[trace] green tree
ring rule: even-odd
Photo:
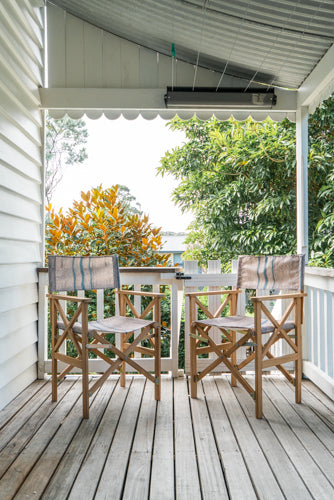
[[[173,194],[174,201],[184,210],[192,211],[195,219],[189,228],[187,257],[197,259],[204,266],[208,259],[221,259],[225,267],[229,266],[232,259],[241,254],[283,254],[296,252],[296,170],[295,147],[295,125],[287,120],[277,123],[269,119],[257,124],[250,119],[240,123],[232,119],[222,123],[214,119],[205,123],[195,118],[185,121],[176,118],[169,123],[171,130],[184,130],[188,141],[182,146],[166,153],[158,170],[161,175],[171,174],[180,182]],[[320,112],[322,123],[321,131],[317,129],[316,116],[311,119],[311,131],[317,130],[318,136],[310,141],[310,157],[309,172],[310,182],[309,201],[310,205],[309,222],[312,248],[319,222],[322,218],[325,202],[319,195],[330,170],[330,151],[326,129],[331,126],[330,119],[324,119]],[[328,196],[323,189],[323,196]]]
[[[136,214],[140,216],[143,214],[140,203],[138,203],[135,197],[131,194],[130,189],[126,186],[122,185],[118,185],[118,197],[119,199],[132,214]]]
[[[313,175],[309,177],[309,181],[310,191],[314,190],[318,192],[318,196],[315,205],[310,199],[309,208],[310,217],[314,216],[315,211],[318,218],[316,226],[311,228],[310,234],[311,246],[311,265],[326,267],[334,267],[334,99],[332,96],[320,106],[311,117],[309,123],[309,144],[310,150],[309,161],[318,167],[313,169]],[[318,213],[320,209],[320,217]]]
[[[88,157],[86,149],[84,145],[87,143],[88,131],[86,127],[86,123],[82,120],[73,120],[67,116],[58,120],[54,119],[47,114],[46,119],[46,152],[45,197],[49,204],[55,189],[61,180],[63,176],[65,166],[69,166],[82,164]]]
[[[185,122],[178,119],[173,120],[170,125],[173,130],[185,130],[188,141],[180,148],[166,154],[161,163],[159,170],[162,175],[172,173],[180,182],[174,193],[174,200],[185,210],[192,210],[194,218],[187,241],[188,245],[187,256],[198,259],[204,266],[208,259],[220,258],[226,265],[240,253],[288,253],[295,248],[295,222],[291,216],[295,209],[296,198],[295,187],[294,125],[286,121],[281,124],[267,120],[262,123],[256,123],[249,119],[242,123],[231,120],[221,123],[215,119],[204,123],[195,118]]]

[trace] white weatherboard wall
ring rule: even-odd
[[[0,409],[4,406],[37,377],[37,268],[42,262],[42,209],[43,205],[42,186],[42,120],[38,88],[43,85],[43,8],[43,2],[35,0],[0,1]]]

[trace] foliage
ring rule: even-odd
[[[269,119],[258,124],[250,119],[240,123],[232,119],[222,123],[214,119],[205,123],[195,118],[185,121],[176,118],[169,123],[171,130],[184,130],[188,141],[182,146],[166,153],[159,168],[160,175],[173,175],[180,182],[173,194],[174,201],[184,210],[191,210],[195,218],[189,229],[186,258],[198,259],[201,265],[205,265],[209,259],[220,259],[225,269],[229,267],[231,260],[241,254],[283,254],[296,252],[296,182],[295,125],[287,120],[276,124]],[[310,244],[315,260],[327,249],[333,256],[334,240],[332,233],[334,194],[333,151],[333,100],[331,100],[310,118],[309,206],[309,218]],[[329,263],[331,258],[326,253],[324,262]],[[324,239],[323,234],[326,225],[327,230]]]
[[[63,176],[65,166],[69,166],[81,164],[87,159],[87,152],[84,146],[87,143],[88,133],[84,120],[73,120],[67,116],[61,119],[56,120],[47,115],[46,118],[46,154],[45,195],[49,204],[55,189],[61,180]]]
[[[46,226],[46,254],[50,253],[62,255],[99,255],[118,254],[120,266],[166,266],[169,256],[158,253],[163,244],[160,228],[154,228],[146,215],[141,216],[133,212],[129,206],[119,196],[119,189],[116,185],[108,189],[104,189],[100,186],[85,193],[81,192],[81,200],[73,202],[73,206],[64,215],[61,209],[57,214],[50,203],[46,208],[48,216]]]
[[[115,185],[108,189],[104,189],[100,186],[85,193],[81,192],[81,200],[73,202],[73,207],[63,214],[62,208],[57,214],[50,203],[46,208],[47,212],[46,233],[46,254],[71,255],[102,255],[118,253],[120,266],[166,266],[170,255],[163,255],[158,253],[163,244],[162,236],[159,228],[152,227],[147,216],[142,216],[136,207],[135,198],[130,195],[128,188]],[[169,355],[170,334],[167,325],[169,319],[170,297],[168,293],[162,304],[163,332],[162,349],[162,356]],[[115,296],[111,290],[104,290],[104,317],[115,315]],[[91,298],[88,311],[89,320],[96,320],[96,292],[89,291],[85,294]],[[75,357],[77,353],[70,342],[67,348],[69,354]],[[72,315],[76,305],[69,304],[68,314]],[[146,308],[147,302],[143,301],[142,309]],[[49,339],[49,350],[51,348]]]
[[[219,122],[214,119],[208,122],[202,122],[195,118],[185,122],[178,119],[173,120],[170,125],[173,130],[184,129],[189,142],[164,156],[159,170],[162,175],[170,173],[180,180],[180,185],[174,190],[174,200],[184,209],[191,209],[195,217],[189,231],[187,257],[198,259],[202,265],[208,260],[220,258],[226,265],[240,253],[287,253],[293,251],[295,244],[295,221],[291,220],[291,213],[295,211],[295,171],[294,126],[288,122],[276,124],[268,120],[262,123],[256,123],[250,120],[240,123],[233,120]]]
[[[130,189],[126,186],[122,185],[118,185],[118,197],[119,199],[127,208],[130,211],[134,214],[142,215],[141,205],[137,202],[135,197],[130,193]]]
[[[317,165],[317,169],[313,176],[309,176],[309,181],[310,189],[316,189],[318,193],[315,207],[310,199],[309,208],[309,216],[313,214],[314,210],[319,211],[318,220],[316,226],[310,234],[311,244],[311,256],[310,265],[326,267],[334,267],[334,170],[334,98],[330,98],[321,105],[312,116],[309,122],[309,132],[310,162]]]

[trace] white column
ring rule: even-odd
[[[297,170],[296,174],[297,216],[297,253],[304,253],[306,257],[306,262],[308,259],[308,107],[299,107],[296,112],[296,156]]]

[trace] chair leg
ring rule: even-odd
[[[261,346],[256,346],[255,367],[255,396],[256,414],[256,418],[262,418],[262,365]]]
[[[56,325],[57,321],[57,314],[55,305],[53,299],[50,302],[50,315],[51,325],[52,333],[51,331],[52,363],[52,401],[57,401],[57,381],[58,383],[57,376],[58,376],[57,371],[58,371],[57,360],[55,357],[55,353],[54,349],[57,341],[57,329]]]
[[[197,398],[197,365],[196,344],[196,339],[192,337],[190,337],[190,368],[191,374],[190,387],[191,397],[193,398]],[[196,332],[191,332],[194,333]]]
[[[230,299],[230,314],[232,315],[236,315],[237,313],[237,302],[238,298],[237,295],[232,295]],[[237,351],[234,351],[231,356],[231,364],[236,367],[237,361]],[[237,386],[237,379],[234,374],[231,374],[231,386],[233,387]],[[230,331],[231,337],[232,335],[232,341],[234,345],[236,341],[236,331]]]
[[[88,352],[87,350],[83,345],[82,350],[82,387],[83,409],[83,418],[88,420],[89,416],[89,392],[88,369]]]
[[[235,366],[237,361],[237,351],[234,351],[231,355],[231,362],[233,366]],[[231,374],[231,386],[233,387],[237,386],[237,380],[234,374]],[[232,341],[234,345],[236,341],[236,333],[235,331],[231,331]]]
[[[82,387],[83,409],[83,418],[88,420],[89,416],[89,383],[88,376],[89,378],[88,357],[88,351],[87,347],[88,341],[88,325],[87,321],[88,315],[88,306],[85,302],[82,305],[82,319],[83,317],[82,326],[82,354],[81,352],[82,360]]]
[[[58,383],[57,376],[57,359],[52,354],[52,401],[56,402],[57,400],[57,381]]]
[[[155,343],[155,349],[154,347],[155,355],[155,400],[160,400],[161,396],[161,349],[160,332],[160,328],[158,327],[159,328],[155,328],[155,337],[154,335]]]
[[[120,385],[121,387],[125,387],[126,385],[126,363],[123,361],[120,366]],[[121,333],[120,338],[120,349],[123,353],[124,351],[124,342],[125,334],[123,333]]]
[[[295,362],[295,402],[297,403],[301,403],[301,392],[302,370],[302,342],[301,325],[297,323],[295,331],[296,337],[297,352],[298,356],[297,360]]]
[[[255,408],[256,418],[262,418],[262,412],[263,414],[262,405],[262,345],[261,322],[261,304],[256,302],[255,307],[255,345],[256,343],[255,350],[255,402],[256,410]]]

